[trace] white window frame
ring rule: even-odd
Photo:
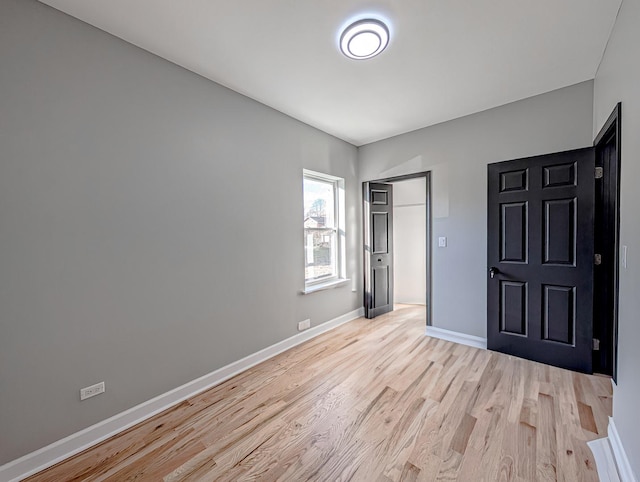
[[[333,184],[334,188],[334,216],[335,224],[334,229],[336,233],[335,253],[337,273],[332,277],[306,281],[306,274],[304,280],[305,284],[302,293],[308,294],[313,292],[345,285],[350,281],[345,275],[346,271],[346,258],[345,253],[346,241],[345,218],[345,182],[343,178],[310,170],[303,169],[303,199],[304,197],[304,180],[309,179],[316,180]],[[303,253],[305,262],[303,266],[306,266],[306,254],[304,250],[304,243],[305,229],[303,226]]]

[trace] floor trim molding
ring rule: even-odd
[[[291,348],[350,321],[364,316],[364,308],[362,307],[299,333],[201,377],[122,412],[13,461],[0,466],[0,481],[16,482],[47,468],[115,435],[155,415],[248,369]]]
[[[615,461],[614,455],[608,438],[606,437],[587,442],[587,444],[593,453],[600,482],[621,482],[617,467]]]
[[[616,426],[612,417],[609,418],[608,434],[608,438],[618,470],[621,482],[638,482],[632,470],[631,465],[618,433]]]
[[[595,440],[587,443],[594,456],[599,477],[602,482],[638,482],[632,470],[630,463],[618,434],[613,418],[609,416],[608,437]]]
[[[487,339],[485,338],[475,336],[432,326],[426,326],[426,335],[431,337],[438,338],[457,343],[481,349],[487,349]]]

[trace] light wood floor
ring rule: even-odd
[[[612,393],[609,379],[583,375],[484,350],[475,349],[424,336],[423,308],[402,306],[393,313],[371,320],[357,319],[259,365],[91,449],[28,479],[35,481],[97,480],[232,481],[240,480],[337,481],[455,480],[464,481],[598,481],[594,459],[585,441],[606,436],[607,418],[611,413]]]

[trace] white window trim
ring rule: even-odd
[[[316,292],[335,288],[348,285],[351,280],[347,278],[332,278],[332,281],[325,281],[324,279],[322,283],[318,283],[311,285],[306,286],[305,288],[300,291],[303,294],[308,294]]]
[[[301,291],[302,294],[309,294],[315,292],[347,285],[350,280],[346,278],[346,234],[345,225],[345,182],[343,178],[311,170],[303,169],[303,178],[314,178],[325,182],[329,181],[335,183],[335,217],[337,234],[336,239],[337,274],[331,277],[307,282],[305,278],[305,286]]]

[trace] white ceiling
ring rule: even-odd
[[[594,78],[619,7],[621,0],[226,0],[41,0],[41,1],[186,68],[351,143],[360,145]],[[390,46],[377,58],[361,61],[348,60],[336,48],[341,28],[351,21],[371,15],[388,21],[391,32]]]

